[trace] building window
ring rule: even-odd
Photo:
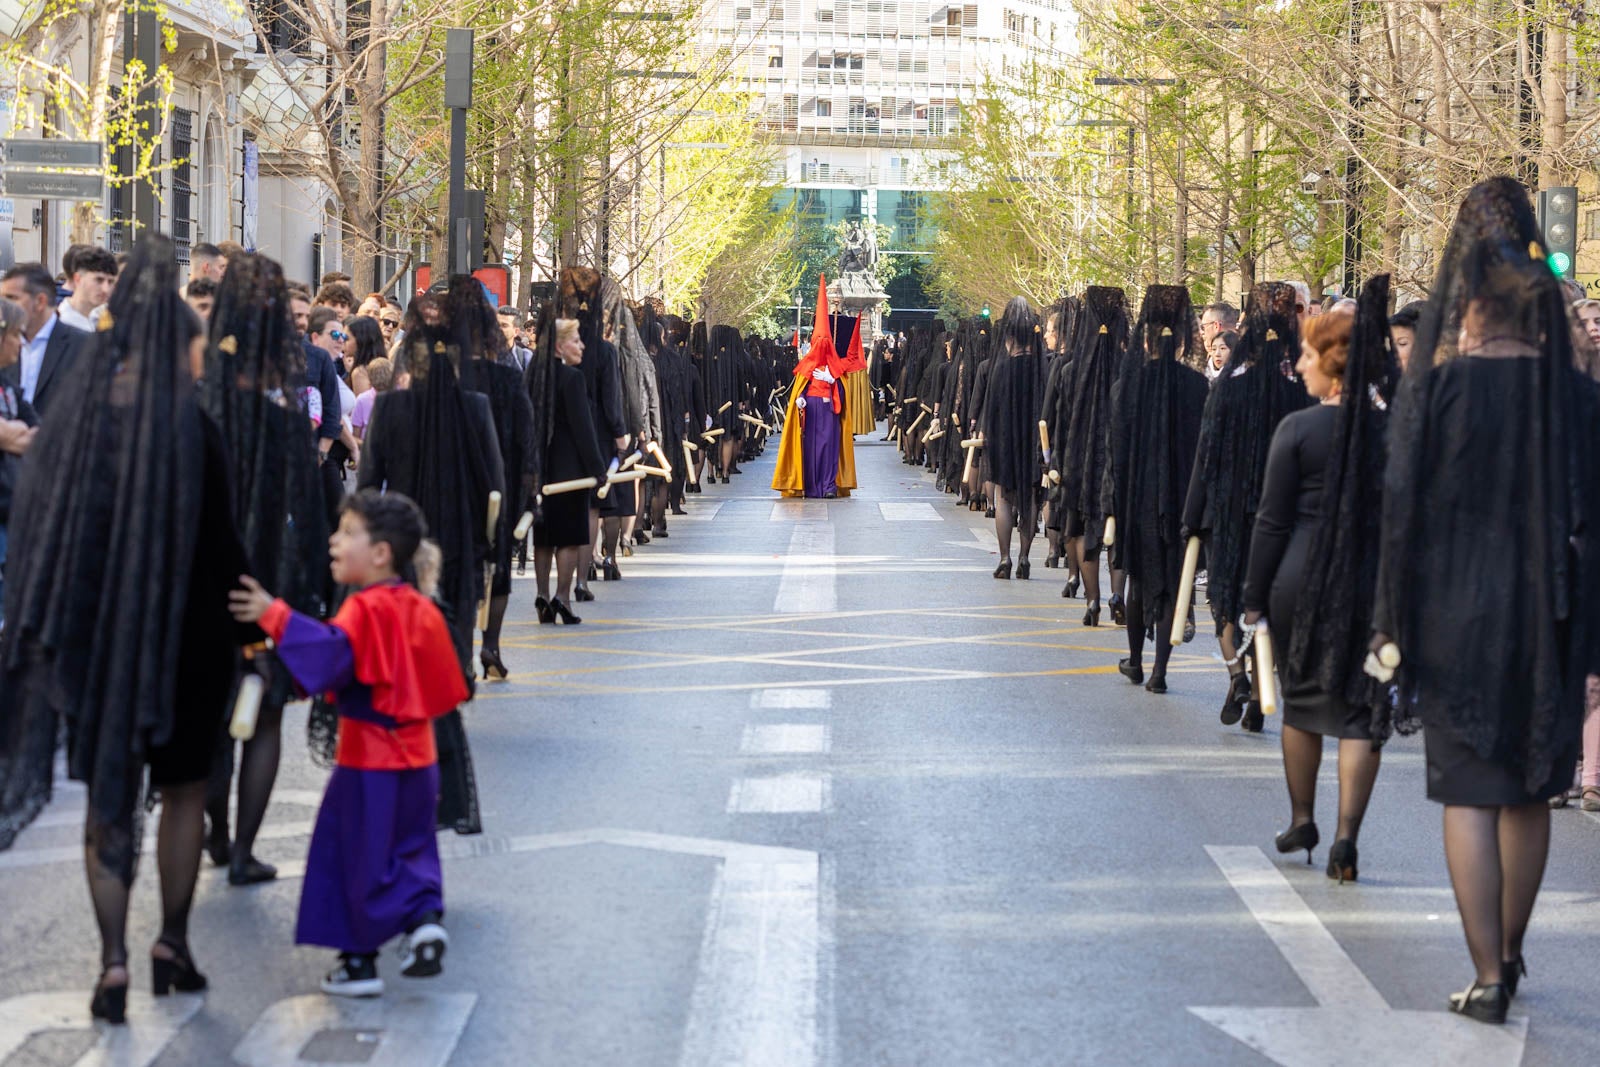
[[[783,52],[781,47],[769,48],[768,63],[768,69],[778,69],[783,67]]]
[[[818,22],[832,23],[834,20],[834,11],[832,7],[823,7],[819,6],[816,11],[816,17]]]
[[[962,9],[955,7],[946,8],[946,25],[953,27],[960,27],[962,23]]]
[[[747,21],[751,19],[751,7],[741,7],[735,9],[735,19],[741,21]]]
[[[174,243],[178,262],[186,265],[190,259],[190,249],[193,239],[193,129],[194,113],[183,109],[174,109],[171,114],[171,176],[172,218],[170,235]]]

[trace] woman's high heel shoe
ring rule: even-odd
[[[574,587],[572,596],[575,601],[582,602],[592,602],[595,598],[594,594],[585,585],[579,585]]]
[[[125,964],[114,964],[103,972],[93,994],[90,1007],[92,1017],[113,1024],[123,1024],[126,1020],[126,1004],[128,989],[127,969]],[[106,974],[114,968],[121,968],[124,972],[124,979],[120,984],[112,985],[106,984]]]
[[[622,575],[614,557],[607,556],[602,562],[602,569],[605,580],[610,581],[622,580]]]
[[[1019,580],[1029,580],[1031,572],[1031,565],[1029,559],[1025,558],[1017,562],[1015,577]]]
[[[1101,609],[1098,599],[1091,602],[1083,618],[1083,625],[1086,627],[1098,627]]]
[[[1063,598],[1075,598],[1078,594],[1081,583],[1079,577],[1073,577],[1068,579],[1064,586],[1061,594]]]
[[[1275,837],[1275,845],[1278,852],[1286,854],[1303,848],[1307,854],[1307,864],[1312,865],[1312,851],[1321,839],[1318,830],[1313,821],[1293,826]]]
[[[1328,858],[1326,874],[1330,879],[1336,878],[1342,886],[1346,881],[1356,882],[1358,877],[1358,851],[1355,842],[1349,839],[1339,839],[1331,846]],[[1508,981],[1508,985],[1515,984]]]
[[[1118,626],[1126,626],[1125,600],[1121,594],[1113,594],[1108,600],[1107,605],[1110,611],[1113,623]]]
[[[1248,676],[1243,671],[1231,677],[1229,690],[1220,714],[1221,724],[1230,726],[1238,723],[1244,713],[1245,705],[1251,694],[1251,686]]]
[[[1119,661],[1118,670],[1131,684],[1138,685],[1143,683],[1145,678],[1142,666],[1137,664],[1130,658],[1124,658]]]
[[[176,947],[167,942],[157,942],[174,954],[172,959],[152,955],[152,991],[155,996],[165,996],[174,989],[180,992],[199,992],[207,988],[207,978],[197,970],[192,961]]]
[[[509,673],[502,661],[498,651],[485,648],[480,651],[480,663],[483,669],[485,681],[493,682],[503,682],[508,679]]]
[[[1481,985],[1475,981],[1465,991],[1449,995],[1449,1011],[1487,1024],[1496,1025],[1505,1023],[1511,997],[1506,984]]]
[[[992,574],[995,579],[1007,580],[1011,579],[1012,565],[1011,559],[1003,559]]]
[[[550,609],[554,617],[559,619],[564,625],[573,625],[581,623],[582,619],[574,614],[569,607],[557,598],[552,598],[550,602]]]
[[[1508,996],[1514,998],[1517,994],[1520,978],[1527,975],[1527,969],[1523,957],[1519,954],[1515,960],[1502,961],[1502,968],[1503,982],[1507,988]]]
[[[536,598],[535,605],[539,624],[550,624],[554,622],[554,616],[550,608],[550,603],[548,599],[542,596]]]

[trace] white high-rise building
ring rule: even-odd
[[[873,219],[892,228],[886,252],[912,255],[926,244],[923,212],[929,196],[949,187],[949,153],[940,149],[972,117],[983,96],[987,77],[1003,78],[1030,61],[1076,54],[1076,21],[1070,0],[990,0],[955,4],[929,0],[711,0],[700,45],[706,51],[733,49],[740,57],[731,73],[734,90],[752,94],[762,102],[762,126],[783,148],[782,173],[774,175],[809,217],[829,224],[848,218]],[[894,293],[897,311],[921,289]]]

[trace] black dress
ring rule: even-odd
[[[591,409],[582,373],[575,367],[559,365],[554,368],[556,401],[551,414],[550,436],[544,454],[543,484],[604,475],[610,448],[602,453],[590,413]],[[537,546],[555,548],[584,546],[589,542],[589,503],[592,493],[579,491],[544,496],[534,531],[534,542]]]
[[[1421,404],[1426,404],[1422,457],[1449,470],[1416,473],[1415,543],[1427,549],[1413,554],[1407,574],[1381,579],[1376,628],[1413,635],[1401,648],[1415,685],[1417,711],[1424,725],[1428,798],[1449,805],[1490,806],[1541,803],[1571,785],[1577,755],[1582,686],[1565,683],[1573,650],[1564,647],[1568,628],[1547,617],[1548,592],[1542,587],[1547,533],[1540,472],[1549,464],[1533,435],[1498,430],[1503,412],[1539,410],[1543,389],[1538,358],[1458,357],[1433,368]],[[1539,689],[1561,690],[1560,728],[1540,735],[1534,702]],[[1536,762],[1550,768],[1547,776],[1527,774]],[[1451,472],[1470,472],[1470,477],[1448,477]],[[1539,637],[1551,632],[1550,648]],[[1391,454],[1391,485],[1397,457]]]
[[[1243,595],[1244,609],[1263,611],[1269,621],[1274,650],[1283,678],[1282,704],[1285,724],[1310,733],[1347,739],[1371,739],[1370,712],[1366,707],[1351,707],[1341,695],[1325,691],[1313,679],[1296,677],[1291,667],[1292,626],[1314,532],[1322,516],[1326,471],[1339,412],[1338,405],[1320,404],[1285,416],[1272,437],[1251,543]]]

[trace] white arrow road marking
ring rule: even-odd
[[[936,522],[944,521],[931,504],[914,502],[880,502],[878,506],[882,517],[885,521]]]
[[[243,1067],[285,1067],[323,1061],[322,1056],[300,1054],[319,1039],[330,1045],[346,1045],[346,1049],[330,1048],[328,1052],[341,1055],[326,1062],[361,1062],[377,1067],[444,1067],[454,1049],[476,1003],[476,993],[445,993],[441,994],[407,994],[363,1000],[306,995],[278,1001],[260,1015],[233,1052],[233,1059]]]
[[[99,1027],[99,1040],[74,1063],[73,1067],[148,1067],[204,1003],[202,995],[171,995],[159,998],[130,989],[127,999],[127,1025]],[[89,1031],[97,1028],[88,1010],[88,997],[82,991],[28,993],[0,1001],[0,1062],[6,1062],[35,1035],[48,1031]]]
[[[1191,1007],[1187,1010],[1284,1067],[1337,1067],[1352,1063],[1406,1067],[1516,1067],[1521,1061],[1529,1022],[1525,1016],[1514,1016],[1502,1027],[1488,1026],[1445,1012],[1396,1011],[1389,1005],[1262,851],[1255,847],[1206,846],[1208,853],[1262,928],[1318,1002],[1318,1008]]]
[[[775,613],[806,613],[829,612],[836,610],[837,601],[836,590],[837,564],[834,555],[835,538],[833,525],[825,522],[802,522],[795,526],[784,562],[778,590],[773,609]]]

